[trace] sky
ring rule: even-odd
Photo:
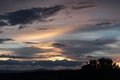
[[[79,68],[85,63],[91,59],[96,59],[102,57],[108,57],[112,58],[115,62],[119,62],[120,60],[120,32],[119,34],[120,26],[120,0],[0,0],[0,66],[1,64],[0,69],[4,70],[8,69],[9,70],[19,70],[44,69],[77,69]]]

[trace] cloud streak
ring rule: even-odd
[[[106,19],[108,20],[99,19],[101,20],[97,19],[95,20],[89,20],[85,22],[85,25],[84,23],[74,29],[73,32],[77,33],[78,32],[87,32],[96,31],[105,30],[116,29],[120,29],[119,24],[120,26],[120,20],[113,20],[115,19],[111,20]]]
[[[13,39],[9,38],[0,38],[0,42],[1,44],[7,41],[15,41]]]
[[[88,8],[95,7],[97,5],[95,3],[87,1],[82,1],[84,2],[79,2],[72,6],[72,9],[79,10]]]

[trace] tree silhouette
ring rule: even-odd
[[[83,66],[82,65],[82,70],[110,70],[119,69],[119,66],[115,64],[117,63],[113,63],[112,59],[108,58],[101,58],[97,60],[90,60],[90,62]]]

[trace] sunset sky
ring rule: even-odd
[[[112,58],[115,62],[119,62],[120,60],[120,25],[120,0],[0,0],[0,61],[0,69],[5,69],[26,70],[26,66],[28,70],[35,69],[43,68],[48,69],[70,69],[76,69],[78,68],[90,59],[95,59],[101,57],[108,57]],[[18,65],[14,64],[17,63]],[[7,67],[10,66],[9,68]]]

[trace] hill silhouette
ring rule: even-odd
[[[8,73],[0,73],[0,80],[120,80],[120,69],[117,64],[113,62],[112,59],[108,58],[101,58],[97,60],[90,60],[90,62],[89,62],[85,65],[83,65],[81,69],[77,70],[65,70],[51,71],[53,70],[47,71],[40,71],[38,70],[37,72],[37,70],[29,72],[24,72]]]

